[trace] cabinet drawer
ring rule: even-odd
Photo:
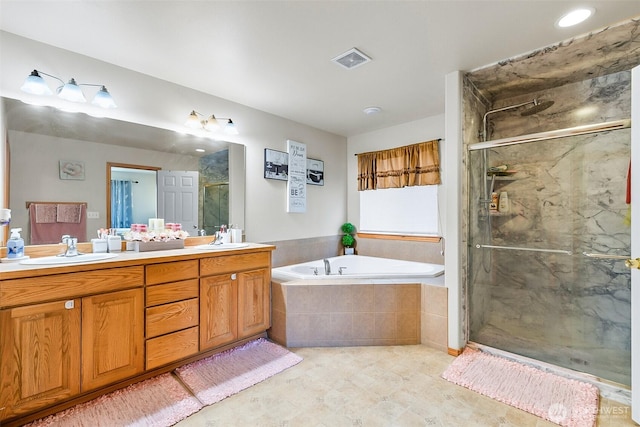
[[[142,266],[127,267],[104,269],[89,271],[7,280],[0,280],[0,305],[5,307],[74,298],[80,296],[103,293],[135,287],[143,287],[144,271]]]
[[[200,275],[203,276],[244,271],[266,267],[270,267],[270,252],[260,252],[238,255],[233,255],[204,258],[200,260]]]
[[[160,335],[198,325],[199,308],[198,297],[193,299],[167,304],[146,309],[146,338],[156,337]]]
[[[192,279],[183,281],[152,286],[146,288],[146,306],[149,307],[192,298],[197,298],[198,296],[199,288],[198,279]]]
[[[146,266],[146,284],[149,285],[173,282],[187,279],[198,278],[198,260],[188,260],[186,261],[167,262],[165,263],[155,264]]]
[[[188,329],[159,337],[147,340],[146,345],[146,369],[152,369],[181,359],[196,354],[199,349],[198,343],[199,331],[198,326]]]

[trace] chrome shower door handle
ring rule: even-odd
[[[637,259],[627,259],[625,262],[625,266],[626,266],[631,269],[635,268],[636,269],[640,269],[640,258],[635,258]]]

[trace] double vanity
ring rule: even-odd
[[[32,258],[26,263],[0,264],[0,424],[16,425],[176,368],[181,365],[210,355],[264,335],[270,324],[271,253],[276,247],[268,245],[245,244],[233,247],[208,248],[202,245],[187,246],[183,249],[148,252],[123,252],[105,259],[65,260],[60,257]]]

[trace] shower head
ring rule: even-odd
[[[519,108],[532,105],[521,113],[521,116],[527,116],[531,115],[536,114],[550,107],[554,104],[554,101],[539,101],[537,98],[530,101],[525,102],[496,109],[487,111],[483,117],[483,129],[481,134],[483,142],[487,140],[488,133],[487,128],[487,119],[490,114],[496,113]]]
[[[540,101],[537,99],[532,100],[532,106],[522,111],[521,116],[525,117],[531,115],[536,114],[550,107],[554,104],[554,101],[549,100],[547,101]]]

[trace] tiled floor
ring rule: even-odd
[[[265,426],[283,427],[332,426],[442,426],[446,427],[497,426],[503,427],[552,426],[556,425],[542,419],[450,383],[440,378],[440,374],[454,358],[442,352],[421,345],[409,346],[324,348],[291,349],[305,359],[301,363],[240,393],[204,409],[179,423],[179,427],[196,426],[200,427]],[[601,404],[598,427],[619,427],[637,425],[630,420],[630,408],[613,401],[604,400]]]

